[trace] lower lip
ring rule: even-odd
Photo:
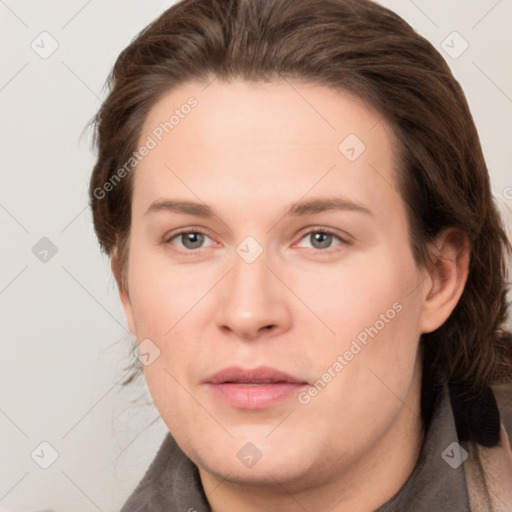
[[[223,383],[221,384],[209,384],[209,387],[215,395],[229,405],[237,408],[248,409],[263,409],[271,407],[299,393],[301,389],[308,385],[299,383],[253,384],[245,384]]]

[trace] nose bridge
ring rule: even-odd
[[[271,265],[268,252],[254,240],[246,239],[237,246],[236,252],[233,256],[233,267],[226,280],[224,286],[222,303],[218,305],[220,315],[219,322],[222,327],[226,328],[244,338],[248,338],[256,336],[259,330],[271,326],[275,329],[284,326],[288,318],[282,291],[277,289],[278,283],[272,273],[266,266]]]
[[[251,312],[255,313],[255,307],[260,308],[272,301],[270,280],[271,274],[267,267],[269,263],[268,253],[262,249],[259,255],[251,245],[247,251],[247,245],[243,243],[236,248],[237,253],[234,258],[234,267],[232,272],[230,285],[231,291],[230,296],[237,301],[240,311],[247,307],[247,315]]]

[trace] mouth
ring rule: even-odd
[[[264,409],[272,407],[292,397],[300,392],[302,388],[309,385],[307,381],[273,368],[261,366],[253,369],[244,369],[237,367],[230,367],[220,371],[207,378],[204,382],[215,397],[217,399],[233,407],[243,409]]]

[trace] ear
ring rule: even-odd
[[[121,302],[125,313],[125,315],[130,332],[136,337],[136,333],[132,307],[129,295],[127,290],[125,290],[123,283],[118,251],[117,246],[113,251],[111,255],[111,269],[116,280],[117,285]]]
[[[429,277],[426,281],[425,294],[421,310],[420,323],[420,332],[425,333],[432,332],[444,324],[456,306],[463,292],[467,279],[469,268],[469,242],[466,235],[460,229],[446,228],[429,247],[431,258],[431,264],[428,270]]]

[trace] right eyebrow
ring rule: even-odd
[[[144,214],[145,215],[152,213],[163,211],[167,211],[172,213],[187,214],[205,218],[212,218],[218,215],[216,211],[208,205],[190,201],[178,200],[158,199],[151,204]]]

